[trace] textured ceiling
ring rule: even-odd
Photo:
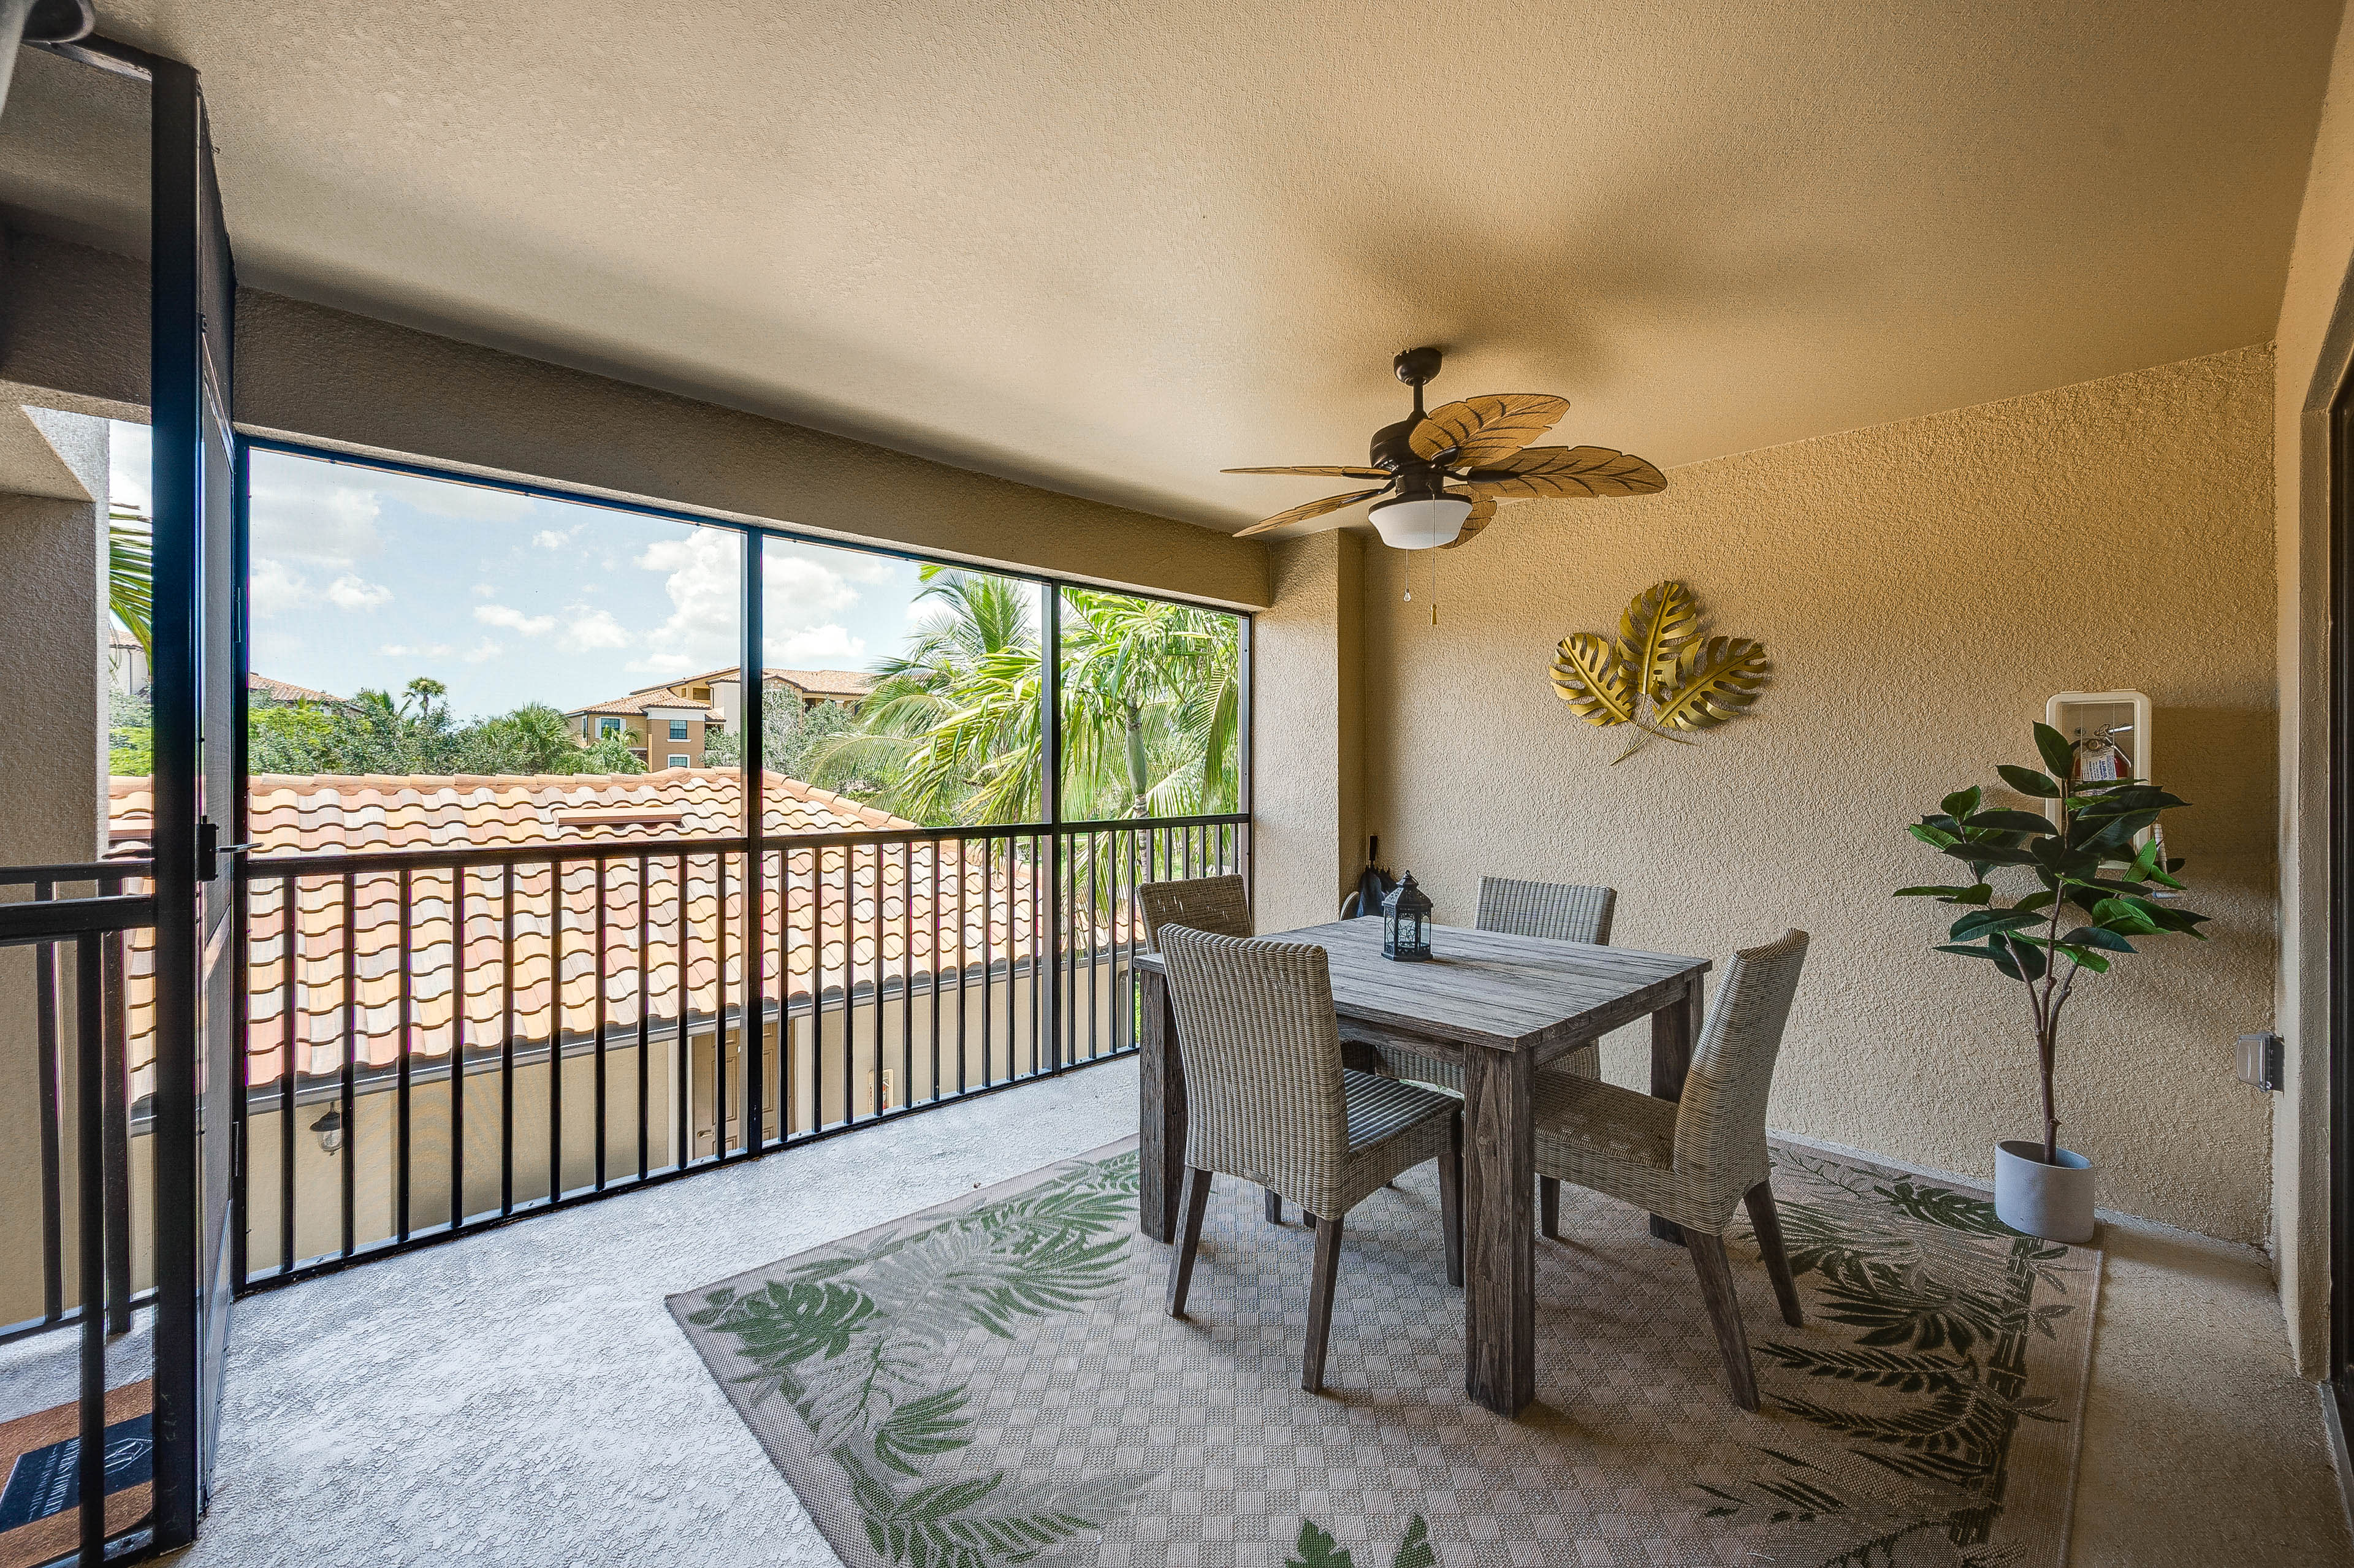
[[[99,0],[105,32],[193,61],[205,75],[233,233],[247,281],[1224,528],[1317,494],[1316,482],[1220,477],[1227,464],[1359,461],[1371,429],[1404,412],[1391,354],[1426,341],[1451,350],[1436,394],[1552,390],[1575,404],[1559,438],[1635,450],[1665,467],[2260,342],[2271,335],[2338,9],[2335,0],[1797,5],[1265,3],[696,4],[682,0],[424,0],[399,6]],[[90,230],[124,216],[100,190],[124,169],[122,93],[83,89],[50,65],[21,73],[0,143],[0,198]]]

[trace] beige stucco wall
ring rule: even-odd
[[[1254,921],[1261,932],[1288,929],[1332,919],[1345,887],[1353,883],[1363,866],[1362,675],[1364,652],[1361,641],[1364,546],[1356,534],[1334,531],[1284,541],[1272,550],[1273,607],[1254,622],[1253,802]]]
[[[2354,37],[2341,31],[2296,232],[2276,335],[2274,452],[2278,559],[2278,675],[2282,705],[2280,842],[2283,934],[2278,1013],[2290,1061],[2286,1091],[2276,1097],[2274,1122],[2274,1191],[2277,1270],[2291,1340],[2301,1373],[2317,1379],[2327,1372],[2329,1107],[2328,1103],[2327,870],[2328,686],[2327,678],[2329,563],[2327,410],[2348,361],[2354,313],[2347,291],[2354,274]]]
[[[2216,939],[2175,946],[2080,987],[2059,1076],[2066,1140],[2099,1160],[2104,1203],[2235,1241],[2262,1241],[2267,1224],[2269,1111],[2232,1073],[2232,1037],[2270,1021],[2274,976],[2271,354],[2262,345],[2009,400],[1680,468],[1656,498],[1516,504],[1470,546],[1415,559],[1415,605],[1402,604],[1402,556],[1373,546],[1365,575],[1367,827],[1431,888],[1443,921],[1469,924],[1481,872],[1616,885],[1617,942],[1712,956],[1799,925],[1816,936],[1771,1103],[1775,1127],[1974,1175],[1990,1174],[1992,1141],[2034,1129],[2034,1083],[2022,999],[1988,966],[1935,954],[1940,907],[1889,896],[1897,885],[1944,879],[1939,860],[1903,831],[1946,791],[2034,757],[2029,726],[2057,690],[2137,687],[2155,700],[2156,750],[2168,782],[2193,804],[2168,830]],[[1717,632],[1763,639],[1775,660],[1776,683],[1755,713],[1687,747],[1657,743],[1616,767],[1626,734],[1582,725],[1553,694],[1546,673],[1555,640],[1575,630],[1611,630],[1630,596],[1667,577],[1691,585]],[[1611,1043],[1609,1075],[1637,1083],[1639,1037]]]

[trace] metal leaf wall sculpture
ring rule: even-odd
[[[1750,711],[1771,673],[1764,644],[1744,638],[1701,636],[1701,607],[1685,584],[1670,580],[1654,585],[1634,598],[1622,616],[1617,640],[1597,632],[1575,632],[1559,642],[1551,674],[1557,694],[1577,717],[1600,728],[1631,724],[1642,735],[1692,745],[1682,734],[1712,728]],[[1613,761],[1622,761],[1644,744],[1639,737]]]

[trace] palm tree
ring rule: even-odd
[[[858,731],[820,744],[811,751],[815,781],[839,786],[859,779],[882,779],[876,800],[900,815],[930,823],[1034,821],[1040,810],[1040,655],[1032,589],[1010,579],[927,566],[918,602],[936,606],[902,653],[875,666],[878,684],[861,707]],[[1214,612],[1092,590],[1065,589],[1062,641],[1066,818],[1090,819],[1222,809],[1234,802],[1240,703],[1238,642],[1233,620]]]
[[[1034,820],[1040,808],[1039,646],[1030,590],[1010,579],[925,565],[917,601],[938,607],[916,630],[904,652],[874,666],[878,683],[860,705],[860,729],[822,743],[811,752],[814,781],[834,785],[863,778],[885,779],[879,800],[898,815],[932,824],[1010,822]]]
[[[153,548],[152,524],[135,510],[122,507],[110,508],[108,589],[111,613],[132,633],[143,653],[153,660]]]
[[[1089,590],[1066,589],[1063,639],[1066,817],[1166,816],[1230,808],[1235,797],[1235,768],[1240,709],[1238,639],[1231,618],[1191,607]]]

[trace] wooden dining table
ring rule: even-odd
[[[1463,1067],[1466,1385],[1469,1397],[1494,1412],[1514,1416],[1534,1398],[1534,1181],[1532,1090],[1536,1071],[1611,1030],[1650,1017],[1650,1094],[1671,1100],[1680,1097],[1702,1020],[1703,959],[1441,927],[1433,929],[1431,959],[1402,962],[1382,957],[1383,921],[1367,917],[1267,935],[1273,939],[1321,947],[1328,954],[1334,1008],[1343,1045],[1399,1050],[1458,1063]],[[1157,953],[1136,959],[1142,983],[1140,1230],[1159,1241],[1175,1240],[1186,1149],[1187,1096],[1164,972]],[[1654,1215],[1653,1234],[1678,1241],[1676,1227]]]

